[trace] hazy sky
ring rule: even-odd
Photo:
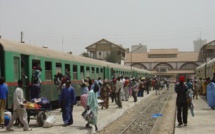
[[[0,0],[0,34],[3,38],[20,41],[20,32],[24,31],[24,42],[39,46],[47,46],[51,49],[60,50],[66,52],[71,51],[76,54],[80,54],[86,51],[85,47],[103,38],[117,44],[122,44],[124,48],[129,48],[133,45],[141,43],[148,46],[148,50],[156,48],[177,48],[181,51],[193,51],[193,41],[200,37],[209,41],[215,40],[215,0]]]

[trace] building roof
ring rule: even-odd
[[[168,70],[168,72],[158,72],[154,70],[150,71],[154,74],[159,75],[168,75],[181,74],[194,74],[195,72],[195,70]]]
[[[194,62],[199,61],[198,56],[199,56],[199,52],[195,52],[194,51],[190,52],[178,52],[177,56],[176,57],[164,58],[150,58],[148,57],[148,53],[132,53],[132,54],[130,53],[125,56],[125,62],[190,62]],[[162,54],[167,54],[165,53],[159,53]],[[131,54],[132,56],[132,61],[131,60]]]
[[[149,49],[151,50],[147,53],[150,54],[177,54],[178,53],[178,49],[177,48],[173,48],[171,49]]]
[[[102,39],[84,48],[87,49],[93,45],[98,43],[102,41],[105,41],[114,45],[120,48],[126,50],[124,51],[129,51],[125,48],[124,48],[120,45],[118,45],[109,41],[105,39]]]

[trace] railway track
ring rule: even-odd
[[[120,134],[135,134],[139,133],[144,134],[153,134],[158,122],[159,118],[152,118],[152,114],[159,113],[163,114],[162,113],[164,108],[170,96],[173,92],[172,90],[167,90],[161,94],[155,99],[151,102],[150,101],[149,105],[144,108],[143,109],[143,110],[139,112],[139,116],[138,114],[135,119],[120,132]]]

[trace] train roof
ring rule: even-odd
[[[207,62],[208,65],[214,63],[215,63],[215,58],[211,59],[211,60]]]
[[[205,63],[202,64],[195,69],[197,70],[205,66],[207,64]]]
[[[24,43],[17,42],[9,40],[3,39],[1,37],[0,42],[0,44],[3,46],[3,50],[6,51],[12,52],[16,52],[27,55],[35,55],[43,57],[52,58],[61,60],[65,60],[70,61],[82,63],[91,64],[99,66],[115,68],[126,70],[130,70],[132,68],[129,66],[125,66],[112,63],[94,59],[76,55],[58,51],[42,47],[32,45]],[[133,67],[132,69],[139,72],[149,73],[151,72],[143,69],[138,69]]]

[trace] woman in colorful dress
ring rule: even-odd
[[[107,109],[109,106],[109,95],[111,91],[111,85],[110,84],[106,79],[101,89],[101,98],[103,99],[102,106],[102,110],[103,108],[104,107]]]

